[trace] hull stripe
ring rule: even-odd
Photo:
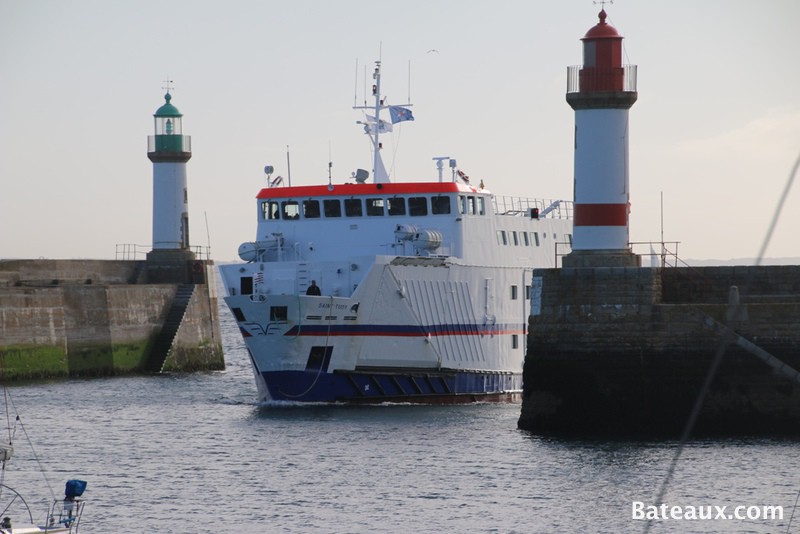
[[[402,337],[453,336],[498,335],[525,334],[523,325],[489,325],[485,326],[475,325],[437,325],[424,327],[416,325],[355,325],[335,324],[330,326],[322,324],[313,324],[311,325],[295,325],[283,335],[292,337],[301,336],[369,336]]]

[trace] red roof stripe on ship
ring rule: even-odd
[[[376,184],[372,183],[358,184],[336,184],[331,191],[327,185],[319,185],[284,187],[264,188],[257,195],[258,199],[271,198],[315,197],[332,196],[373,195],[379,194],[386,195],[406,194],[447,193],[461,192],[466,193],[477,193],[481,191],[477,188],[450,182],[418,182],[416,183],[388,183]]]

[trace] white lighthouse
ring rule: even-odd
[[[639,266],[640,258],[631,252],[629,241],[629,222],[630,202],[628,148],[629,142],[629,110],[637,99],[636,82],[636,66],[622,64],[622,37],[615,28],[606,23],[606,11],[600,10],[598,23],[583,36],[583,65],[569,67],[566,100],[575,111],[574,168],[574,222],[572,252],[563,258],[563,267],[602,266]]]
[[[171,102],[172,97],[169,91],[165,95],[165,104],[158,108],[154,114],[155,134],[148,137],[148,157],[153,163],[153,194],[152,251],[147,258],[157,257],[161,259],[193,259],[189,241],[188,198],[186,164],[191,157],[191,138],[182,134],[182,114]]]

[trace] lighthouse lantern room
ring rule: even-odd
[[[165,94],[165,103],[157,109],[154,115],[154,135],[148,137],[148,157],[153,163],[153,202],[152,251],[148,256],[148,260],[153,258],[177,260],[194,259],[189,244],[188,198],[186,164],[191,157],[191,138],[182,134],[182,115],[171,102],[172,97],[169,91]]]
[[[606,11],[600,10],[598,23],[582,37],[584,65],[569,67],[566,99],[575,112],[574,167],[574,222],[572,252],[562,259],[563,267],[640,266],[640,258],[632,253],[629,242],[629,217],[630,207],[628,151],[629,128],[628,111],[637,99],[636,82],[636,65],[622,65],[622,37],[615,28],[606,22]]]

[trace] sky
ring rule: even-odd
[[[163,103],[165,80],[172,80],[172,102],[183,114],[183,133],[192,137],[192,159],[187,163],[191,245],[210,246],[214,260],[234,260],[239,243],[255,239],[256,195],[265,182],[265,164],[286,178],[289,147],[292,185],[327,183],[328,161],[333,161],[333,182],[345,182],[357,168],[371,169],[370,145],[356,121],[363,118],[352,106],[363,101],[365,69],[382,59],[383,91],[392,105],[412,101],[415,119],[384,138],[384,158],[394,181],[436,180],[435,156],[452,156],[464,172],[498,195],[572,200],[574,112],[565,101],[567,67],[582,63],[581,37],[596,23],[600,5],[588,0],[405,0],[401,3],[354,0],[231,1],[183,0],[0,0],[0,258],[115,258],[117,244],[138,244],[148,251],[152,240],[152,164],[147,158],[147,136],[154,134],[153,114]],[[630,111],[631,242],[677,241],[681,259],[731,259],[757,256],[800,149],[799,1],[793,0],[675,0],[668,2],[619,0],[607,6],[608,20],[624,37],[624,63],[638,66],[638,100]],[[800,183],[791,189],[766,254],[769,258],[800,257]]]

